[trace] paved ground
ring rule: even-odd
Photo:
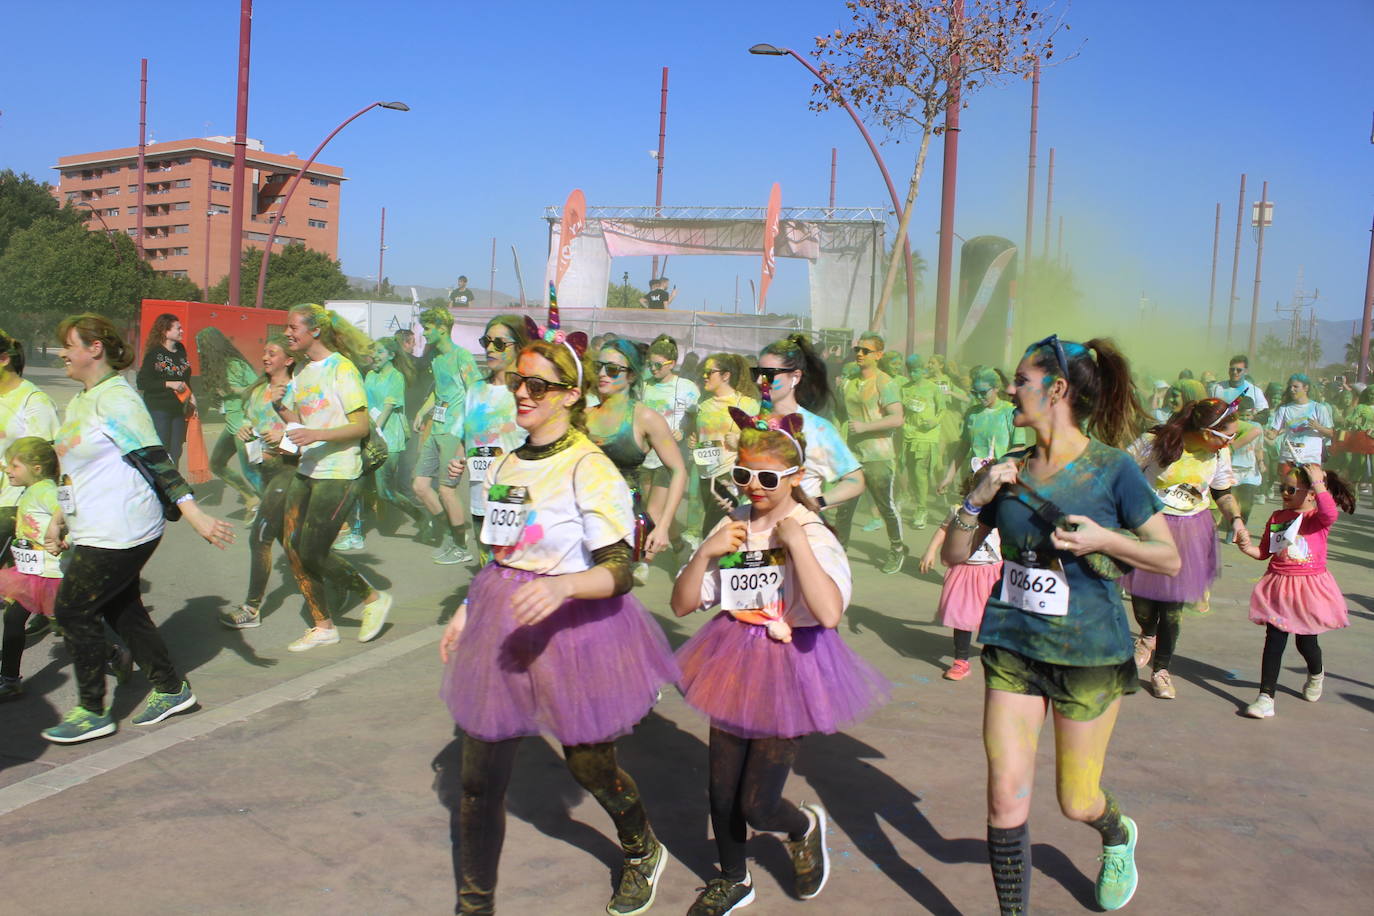
[[[37,736],[75,701],[68,659],[49,639],[27,650],[24,668],[29,697],[0,707],[0,830],[7,862],[0,912],[34,914],[263,913],[451,913],[453,897],[446,810],[435,789],[436,769],[453,761],[452,724],[438,698],[437,636],[470,574],[430,564],[426,551],[403,538],[372,537],[357,560],[393,590],[398,602],[387,630],[373,644],[356,643],[357,609],[343,619],[344,643],[296,656],[284,648],[305,626],[301,603],[279,563],[261,629],[233,633],[215,623],[215,613],[241,597],[248,559],[242,543],[221,554],[176,527],[147,567],[148,599],[179,664],[188,669],[203,708],[145,730],[126,725],[149,688],[140,676],[113,695],[123,729],[112,738],[62,749]],[[1324,638],[1328,694],[1316,705],[1300,700],[1301,660],[1290,647],[1274,720],[1256,722],[1237,715],[1255,691],[1263,632],[1245,620],[1245,600],[1263,565],[1231,553],[1209,615],[1186,619],[1175,671],[1180,698],[1167,703],[1142,692],[1126,701],[1104,778],[1141,826],[1139,913],[1361,913],[1374,882],[1373,798],[1365,775],[1374,745],[1374,581],[1368,568],[1374,513],[1342,518],[1330,539],[1333,568],[1351,601],[1352,627]],[[772,836],[751,840],[759,897],[748,913],[993,913],[984,849],[980,674],[958,684],[941,681],[949,635],[931,623],[939,587],[935,577],[877,575],[878,539],[864,534],[854,546],[855,602],[842,626],[846,639],[894,681],[894,702],[848,734],[808,738],[787,796],[821,801],[831,813],[834,876],[821,898],[806,904],[790,899],[786,853]],[[552,744],[525,741],[509,798],[510,822],[501,880],[501,912],[544,916],[602,912],[618,855],[607,818],[567,775]],[[683,913],[713,867],[705,793],[705,722],[671,695],[620,746],[625,767],[637,778],[671,858],[654,913]],[[1032,821],[1036,913],[1091,911],[1097,836],[1059,816],[1053,797],[1052,748],[1043,746]],[[676,621],[666,614],[670,570],[663,565],[639,593],[677,644],[705,620]],[[242,518],[233,499],[211,510]],[[911,534],[915,551],[923,550],[929,531]]]

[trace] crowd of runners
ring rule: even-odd
[[[394,602],[348,559],[379,532],[425,543],[415,560],[472,570],[454,581],[467,594],[441,636],[442,696],[464,736],[461,767],[450,774],[459,913],[493,913],[508,786],[519,739],[547,733],[563,746],[570,773],[609,813],[626,858],[607,912],[627,916],[650,908],[666,861],[633,778],[618,766],[615,748],[671,686],[709,720],[708,810],[721,867],[691,907],[690,916],[725,916],[756,897],[744,850],[748,829],[785,834],[799,899],[819,895],[829,876],[826,810],[781,795],[806,735],[844,730],[887,701],[887,680],[846,645],[836,629],[859,583],[848,547],[855,524],[887,536],[876,573],[918,575],[946,566],[936,620],[952,632],[948,681],[967,678],[974,641],[983,646],[988,854],[1001,913],[1028,912],[1031,876],[1029,818],[1037,739],[1047,715],[1053,722],[1059,807],[1101,836],[1097,903],[1118,910],[1135,893],[1138,826],[1099,782],[1121,700],[1144,678],[1155,698],[1176,697],[1170,669],[1188,606],[1205,613],[1224,548],[1270,564],[1251,596],[1250,620],[1263,627],[1259,693],[1244,715],[1272,718],[1282,655],[1291,634],[1308,668],[1302,697],[1320,699],[1324,672],[1318,634],[1348,625],[1346,602],[1325,564],[1328,529],[1374,482],[1374,388],[1298,375],[1261,387],[1241,355],[1220,376],[1183,370],[1171,381],[1132,365],[1111,340],[1032,342],[1014,367],[974,366],[894,350],[878,334],[860,333],[849,354],[819,354],[806,334],[792,334],[753,353],[685,353],[670,336],[640,341],[561,328],[556,304],[542,318],[502,314],[486,323],[477,356],[456,343],[449,309],[423,311],[419,330],[376,341],[320,305],[298,305],[258,352],[244,353],[214,327],[187,341],[175,315],[154,321],[139,354],[110,321],[93,313],[66,318],[55,331],[65,373],[80,386],[60,419],[52,399],[24,376],[27,343],[0,332],[0,415],[3,636],[0,700],[22,700],[21,653],[46,627],[61,639],[74,669],[79,703],[43,736],[68,745],[114,733],[105,680],[142,669],[153,690],[130,724],[146,726],[196,707],[197,699],[140,598],[139,576],[171,522],[182,520],[217,548],[234,542],[235,528],[200,509],[192,485],[211,473],[240,495],[249,518],[244,598],[221,618],[230,629],[259,628],[275,543],[283,548],[312,624],[287,650],[309,652],[340,642],[335,617],[359,603],[363,643],[380,635]],[[715,612],[676,653],[635,592],[651,563],[672,572],[671,613]],[[221,411],[223,432],[205,449],[200,412]]]

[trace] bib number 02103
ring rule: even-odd
[[[1030,568],[1008,560],[1003,560],[1002,599],[1012,606],[1025,612],[1049,616],[1066,616],[1068,612],[1069,596],[1069,587],[1062,571],[1048,568]]]

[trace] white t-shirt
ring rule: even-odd
[[[1240,384],[1232,386],[1221,383],[1214,383],[1211,396],[1229,402],[1241,396],[1250,397],[1254,403],[1254,408],[1257,412],[1268,409],[1269,404],[1261,389],[1255,384],[1248,380],[1242,380]]]
[[[0,459],[13,441],[32,435],[51,442],[58,431],[59,422],[55,408],[49,396],[28,380],[20,379],[19,384],[9,392],[0,396]],[[14,506],[18,504],[23,488],[11,486],[5,476],[0,471],[0,506]]]
[[[799,405],[797,413],[803,417],[803,435],[805,442],[805,457],[802,487],[805,493],[814,498],[822,494],[823,486],[830,484],[861,468],[860,463],[833,424]]]
[[[44,479],[24,489],[17,509],[14,546],[27,553],[31,557],[37,553],[39,564],[38,571],[33,574],[46,578],[61,579],[62,575],[60,564],[61,557],[50,553],[42,546],[49,522],[58,510],[57,489],[55,481]],[[14,558],[16,567],[20,566],[17,553]]]
[[[1280,405],[1273,413],[1270,420],[1270,428],[1279,431],[1278,448],[1279,461],[1294,464],[1319,463],[1323,460],[1323,445],[1326,440],[1311,429],[1313,423],[1329,429],[1333,427],[1333,419],[1329,405],[1311,400],[1303,404],[1292,403]]]
[[[64,479],[70,478],[76,511],[65,515],[72,544],[109,549],[128,549],[161,537],[165,524],[161,504],[153,488],[123,456],[140,448],[163,447],[142,398],[120,375],[112,375],[92,388],[76,394],[67,405],[66,414],[54,440]]]
[[[495,385],[486,380],[480,380],[466,390],[462,423],[462,439],[469,470],[469,478],[474,491],[470,496],[470,508],[472,515],[481,517],[485,515],[486,472],[478,470],[479,464],[493,463],[523,445],[528,433],[516,423],[516,406],[514,396],[505,385]]]
[[[821,567],[839,589],[843,608],[847,608],[852,595],[852,575],[845,552],[835,535],[816,514],[798,504],[789,515],[801,524],[813,553]],[[820,625],[807,606],[797,579],[794,566],[790,562],[785,564],[781,594],[783,605],[782,618],[793,627]],[[700,603],[701,610],[719,604],[721,589],[719,560],[712,560],[702,580]],[[781,548],[771,528],[751,530],[742,546],[745,551]],[[752,513],[751,506],[741,506],[734,510],[712,529],[712,534],[729,521],[748,521]]]
[[[1147,482],[1154,489],[1164,505],[1164,514],[1176,516],[1191,516],[1211,509],[1213,504],[1210,490],[1229,490],[1236,482],[1229,447],[1214,453],[1192,453],[1185,449],[1175,461],[1166,468],[1162,467],[1150,455],[1155,435],[1146,433],[1129,446],[1128,451],[1141,467]]]
[[[631,493],[622,475],[609,458],[580,431],[574,431],[575,442],[556,454],[539,460],[527,460],[513,453],[492,464],[487,471],[488,512],[503,502],[495,487],[523,488],[524,525],[514,546],[493,546],[494,559],[501,565],[547,575],[559,575],[584,571],[594,566],[590,552],[632,537],[635,523]]]
[[[362,377],[352,362],[336,352],[320,360],[310,362],[295,375],[288,385],[283,400],[284,407],[299,414],[301,424],[310,429],[327,429],[348,425],[348,413],[367,408],[366,393]],[[302,449],[298,466],[298,475],[317,479],[356,479],[362,474],[361,439],[342,442],[315,442]]]
[[[700,402],[700,392],[695,383],[675,375],[671,380],[664,382],[652,382],[644,386],[643,403],[664,417],[672,431],[680,432],[687,411]],[[643,467],[647,469],[655,469],[663,466],[661,460],[652,448],[645,456]]]

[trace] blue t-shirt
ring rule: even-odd
[[[1049,616],[1022,611],[1001,600],[1002,582],[997,583],[988,599],[979,634],[980,643],[1006,648],[1036,660],[1066,666],[1087,667],[1119,664],[1133,655],[1130,633],[1117,582],[1097,577],[1083,559],[1051,547],[1051,524],[1033,513],[1030,496],[1005,487],[980,513],[980,522],[999,531],[1004,559],[1028,566],[1042,566],[1053,558],[1060,561],[1069,590],[1068,615]],[[1133,458],[1127,453],[1091,439],[1083,454],[1047,480],[1037,481],[1025,476],[1025,483],[1067,514],[1084,515],[1106,528],[1137,529],[1163,507]]]

